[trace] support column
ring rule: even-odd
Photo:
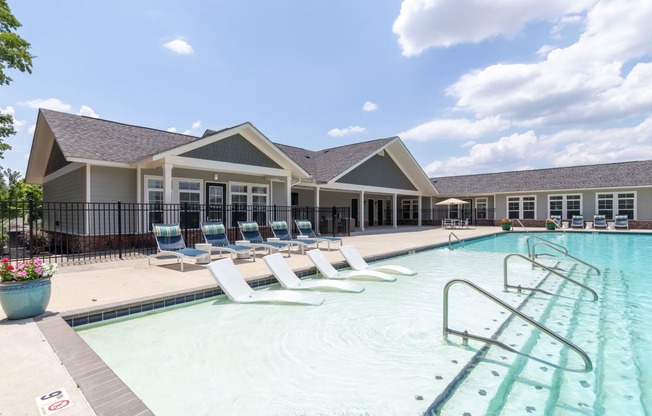
[[[314,203],[315,211],[313,221],[313,226],[315,233],[320,234],[320,229],[319,225],[320,221],[320,215],[319,211],[320,201],[320,188],[318,185],[315,189],[315,196]]]
[[[364,221],[365,223],[365,192],[361,190],[360,195],[359,211],[360,221],[360,227],[361,231],[365,231]]]
[[[172,204],[172,164],[167,163],[163,165],[163,200],[164,204]],[[177,222],[173,217],[174,212],[168,206],[167,209],[164,209],[164,222],[169,223]]]
[[[418,224],[416,225],[421,226],[422,224],[422,196],[419,196],[418,199]]]
[[[397,193],[393,194],[393,228],[397,228]]]
[[[292,206],[291,197],[292,185],[291,180],[292,180],[291,176],[286,176],[286,205],[287,209],[286,216],[286,222],[288,225],[289,230],[290,234],[292,230]],[[271,184],[270,187],[271,190]]]

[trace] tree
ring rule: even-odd
[[[12,14],[6,0],[0,0],[0,85],[8,85],[14,80],[5,73],[5,69],[16,69],[22,72],[32,73],[32,58],[35,58],[29,52],[30,44],[15,33],[15,30],[22,26],[20,23]],[[16,133],[13,127],[13,117],[9,114],[0,114],[0,158],[3,158],[4,152],[11,149],[11,146],[5,143],[3,139]]]

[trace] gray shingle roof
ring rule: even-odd
[[[195,141],[197,137],[148,128],[130,125],[104,120],[43,109],[40,109],[41,113],[50,127],[66,159],[76,158],[124,163],[132,163],[160,152]]]
[[[652,182],[652,161],[635,161],[627,162],[580,166],[542,169],[472,175],[430,178],[440,195],[466,195],[532,191],[565,190],[638,186],[649,186]]]
[[[309,173],[319,182],[327,182],[339,175],[370,155],[378,151],[384,146],[396,138],[392,137],[347,145],[316,151],[312,151],[296,147],[275,143],[282,151]]]

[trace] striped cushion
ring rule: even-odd
[[[271,227],[274,230],[286,230],[287,228],[287,223],[284,221],[275,221],[270,223]]]
[[[258,231],[258,224],[255,222],[242,222],[244,223],[240,223],[240,229],[243,231]]]
[[[617,221],[623,221],[628,220],[628,216],[626,215],[617,215],[613,218]]]
[[[225,226],[222,224],[206,224],[202,225],[202,232],[206,235],[210,235],[225,234]]]
[[[297,228],[302,229],[312,229],[312,226],[310,221],[296,221]]]
[[[595,215],[594,218],[594,220],[605,220],[605,215]]]
[[[181,231],[179,225],[158,225],[153,227],[153,232],[156,237],[175,237],[181,235]]]

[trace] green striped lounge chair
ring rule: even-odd
[[[175,258],[180,265],[181,271],[184,272],[184,262],[190,259],[196,260],[198,256],[210,255],[209,252],[192,248],[187,248],[182,235],[179,225],[175,224],[153,224],[153,232],[157,245],[157,253],[149,256],[148,263],[151,265],[152,258],[162,259],[167,258]]]
[[[613,218],[615,222],[614,225],[616,229],[620,228],[624,228],[628,230],[629,230],[628,217],[627,215],[617,215]]]
[[[200,226],[205,242],[211,245],[211,253],[218,253],[221,257],[223,252],[229,253],[233,256],[238,258],[249,257],[255,261],[255,250],[252,246],[231,244],[228,239],[225,226],[220,222],[205,222],[200,224]]]
[[[594,228],[600,228],[607,229],[608,226],[605,215],[595,215],[594,214],[593,219],[594,225],[593,223]]]
[[[292,254],[290,253],[291,245],[289,242],[275,242],[265,241],[260,233],[259,227],[256,222],[238,222],[240,232],[243,239],[247,242],[246,244],[251,246],[256,249],[261,248],[265,250],[266,254],[271,254],[275,252],[280,252],[283,250],[287,250],[288,258]]]
[[[289,232],[288,225],[286,221],[270,221],[269,225],[274,235],[278,239],[283,242],[289,242],[293,246],[297,248],[301,251],[301,255],[305,253],[306,248],[319,248],[319,241],[317,240],[307,238],[301,239],[293,239]]]
[[[336,243],[342,246],[342,239],[338,237],[323,237],[316,234],[313,229],[311,222],[307,220],[295,220],[295,224],[299,233],[299,238],[306,238],[316,240],[322,242],[326,242],[328,246],[328,250],[330,251],[330,243]]]

